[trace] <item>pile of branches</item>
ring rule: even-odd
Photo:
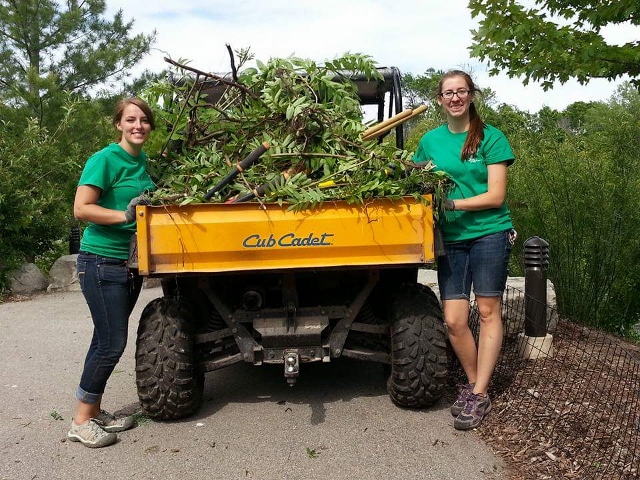
[[[189,204],[208,201],[219,202],[251,201],[286,203],[293,210],[312,208],[330,200],[344,200],[350,203],[362,203],[371,198],[412,196],[424,202],[423,194],[432,193],[439,199],[447,182],[442,174],[434,172],[430,164],[416,169],[407,150],[399,150],[391,141],[365,140],[362,135],[366,128],[355,84],[349,80],[350,76],[363,76],[372,81],[380,81],[380,74],[371,58],[360,54],[350,54],[322,63],[296,58],[274,58],[265,63],[256,60],[256,67],[240,68],[253,58],[248,49],[231,53],[231,72],[224,76],[206,72],[167,58],[173,72],[167,80],[153,85],[144,95],[152,105],[157,105],[158,128],[153,141],[157,154],[150,157],[149,168],[157,186],[153,203]],[[237,164],[263,144],[269,147],[251,166],[238,173]],[[236,173],[222,188],[221,182],[231,171]]]

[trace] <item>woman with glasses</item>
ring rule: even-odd
[[[514,154],[504,134],[481,120],[474,105],[475,95],[479,92],[468,73],[456,70],[445,73],[438,85],[437,102],[444,110],[447,122],[423,135],[413,159],[417,163],[433,161],[435,168],[448,174],[452,181],[439,221],[444,241],[445,254],[437,259],[439,289],[450,341],[467,377],[467,383],[460,386],[459,396],[451,408],[455,429],[466,430],[478,427],[491,408],[488,388],[502,345],[501,299],[506,283],[508,262],[515,234],[506,201],[507,179],[507,167],[514,162]],[[468,324],[471,290],[472,284],[480,319],[480,332],[477,346]]]

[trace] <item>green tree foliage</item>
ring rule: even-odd
[[[25,261],[33,261],[53,249],[67,238],[73,221],[72,200],[84,159],[101,145],[111,127],[107,117],[100,114],[100,106],[93,102],[67,99],[63,109],[63,116],[55,129],[50,130],[40,126],[35,119],[31,119],[25,128],[19,128],[5,120],[0,123],[0,291],[5,284],[5,274],[14,267]]]
[[[420,75],[416,75],[409,73],[402,75],[402,94],[405,101],[405,107],[413,109],[425,104],[428,108],[426,112],[415,120],[407,122],[403,126],[408,150],[415,150],[420,139],[424,132],[440,124],[445,121],[444,115],[437,103],[436,98],[439,80],[445,71],[430,68]]]
[[[106,6],[103,0],[71,0],[63,3],[52,0],[0,0],[0,101],[7,106],[27,108],[27,117],[34,117],[43,125],[53,125],[62,114],[63,92],[86,94],[108,82],[117,82],[128,76],[131,68],[147,54],[155,36],[139,34],[131,37],[132,21],[125,22],[120,10],[111,21],[104,17]]]
[[[543,109],[509,135],[518,159],[510,171],[509,186],[509,202],[517,228],[525,239],[534,235],[544,238],[550,245],[549,275],[556,288],[558,308],[562,315],[621,334],[629,334],[640,318],[640,237],[637,228],[640,218],[640,172],[637,167],[640,160],[640,94],[627,83],[609,103],[575,104],[563,112]]]
[[[424,105],[437,106],[436,97],[439,80],[445,72],[441,70],[437,70],[430,68],[420,75],[415,75],[408,72],[402,76],[402,91],[406,108],[415,108]]]
[[[544,89],[550,89],[555,81],[564,83],[573,77],[583,84],[593,78],[602,78],[613,80],[628,74],[636,86],[640,88],[640,41],[630,41],[622,45],[608,44],[602,33],[605,28],[623,24],[640,25],[640,3],[636,0],[535,0],[531,2],[512,0],[470,0],[469,7],[474,18],[481,17],[479,28],[473,32],[473,43],[470,48],[472,56],[490,61],[492,74],[505,72],[512,77],[523,77],[525,85],[531,80],[541,81]]]
[[[112,128],[108,118],[113,108],[116,93],[130,93],[150,76],[144,76],[136,83],[126,84],[130,70],[148,51],[156,35],[131,35],[132,21],[125,22],[120,11],[111,19],[104,18],[105,2],[100,0],[71,1],[63,2],[48,0],[0,0],[0,292],[6,284],[6,273],[23,261],[38,261],[65,244],[73,218],[72,206],[75,187],[82,167],[87,158],[111,139]]]

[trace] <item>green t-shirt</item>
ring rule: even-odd
[[[106,208],[124,211],[131,199],[146,191],[152,191],[155,187],[146,170],[147,158],[143,151],[137,158],[132,156],[116,143],[112,143],[90,157],[83,170],[78,185],[90,185],[100,188],[102,192],[97,204]],[[89,223],[83,234],[81,242],[81,250],[103,256],[127,260],[129,255],[129,239],[136,229],[136,223],[127,224],[103,225]]]
[[[432,161],[438,171],[443,171],[451,177],[453,184],[447,196],[452,200],[468,198],[488,192],[488,176],[487,165],[505,162],[510,166],[514,161],[514,154],[504,134],[499,130],[489,125],[485,125],[484,138],[480,144],[476,156],[461,161],[461,152],[468,133],[452,133],[446,123],[426,133],[422,138],[413,159],[415,163]],[[465,241],[514,228],[505,201],[501,207],[476,211],[446,211],[440,218],[440,225],[445,242]]]

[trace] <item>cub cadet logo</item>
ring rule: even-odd
[[[305,237],[298,237],[293,233],[287,233],[276,239],[272,233],[268,238],[263,238],[258,234],[254,234],[249,236],[244,239],[243,244],[244,248],[272,248],[276,246],[285,247],[300,247],[323,246],[328,246],[332,245],[331,237],[335,236],[329,233],[323,233],[317,237],[312,233]]]

